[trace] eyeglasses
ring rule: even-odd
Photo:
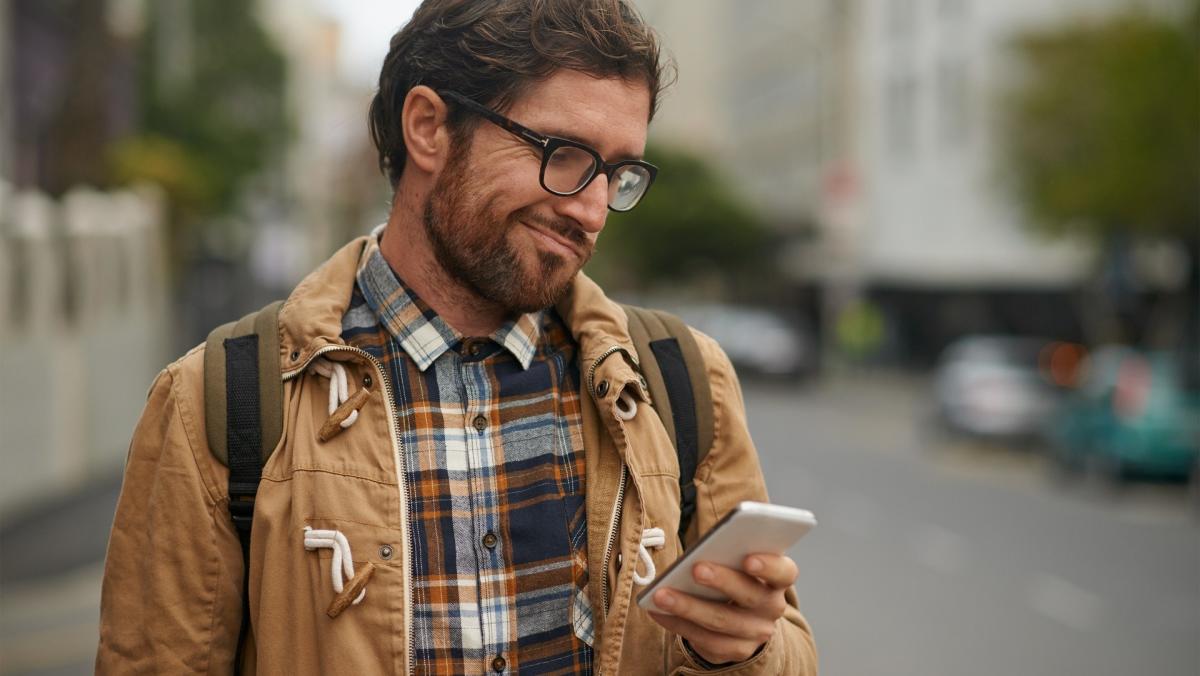
[[[607,163],[597,151],[583,144],[571,140],[539,134],[508,118],[456,92],[442,90],[439,95],[464,106],[528,143],[543,150],[539,181],[542,187],[553,195],[572,196],[584,190],[599,173],[604,173],[608,181],[608,209],[622,213],[633,209],[649,189],[658,171],[655,166],[641,160],[629,160]]]

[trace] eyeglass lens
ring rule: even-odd
[[[597,169],[596,157],[581,149],[573,146],[560,146],[552,151],[545,164],[543,179],[546,188],[556,193],[571,194],[577,191],[592,177]],[[627,210],[635,206],[649,185],[649,174],[645,168],[637,165],[623,165],[616,170],[609,184],[609,206],[616,210]]]

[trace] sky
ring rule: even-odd
[[[341,65],[344,73],[352,81],[369,85],[377,80],[380,66],[387,51],[391,36],[408,21],[420,0],[316,0],[315,4],[321,11],[338,20],[343,26]]]

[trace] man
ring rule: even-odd
[[[658,48],[650,29],[620,0],[427,0],[392,41],[371,110],[371,130],[395,193],[387,225],[345,247],[298,286],[278,314],[285,426],[257,490],[249,568],[250,633],[239,650],[243,557],[228,510],[227,471],[206,446],[202,347],[159,374],[132,443],[106,564],[98,673],[231,673],[309,674],[442,673],[813,674],[817,664],[809,628],[795,606],[796,564],[785,556],[751,555],[740,570],[701,563],[692,574],[734,600],[723,604],[663,589],[655,601],[671,615],[647,614],[632,599],[651,574],[646,559],[663,571],[685,548],[674,534],[680,518],[677,458],[662,424],[649,406],[623,312],[579,271],[592,253],[609,209],[632,209],[652,182],[656,169],[640,160],[662,82]],[[696,473],[697,505],[689,542],[741,500],[767,498],[732,367],[713,341],[697,333],[714,396],[714,444]]]

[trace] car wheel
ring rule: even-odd
[[[1089,456],[1086,463],[1085,474],[1089,483],[1096,493],[1102,497],[1111,497],[1117,494],[1123,488],[1124,478],[1124,468],[1120,460],[1105,454],[1097,453]]]
[[[1188,493],[1189,503],[1193,516],[1200,521],[1200,458],[1199,456],[1193,464],[1188,483]]]
[[[1064,486],[1078,482],[1083,476],[1084,464],[1081,458],[1076,454],[1067,449],[1057,446],[1051,446],[1048,452],[1049,461],[1046,465],[1049,479],[1055,485]]]

